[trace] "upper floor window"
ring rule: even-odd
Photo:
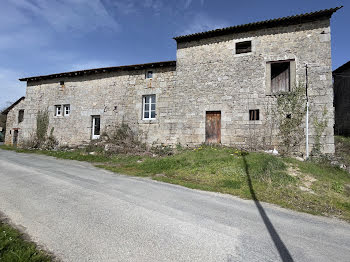
[[[261,119],[259,117],[259,109],[254,109],[256,110],[249,110],[249,120],[252,121]]]
[[[62,116],[62,106],[60,105],[56,105],[55,108],[55,116]]]
[[[290,62],[288,61],[286,62],[279,62],[271,63],[271,89],[272,93],[286,92],[290,91]]]
[[[153,71],[150,70],[146,72],[146,78],[148,79],[153,77]]]
[[[147,120],[151,120],[156,118],[156,95],[146,95],[144,96],[143,97],[143,119]]]
[[[64,105],[64,114],[65,116],[69,116],[70,114],[70,105],[68,104],[66,105]]]
[[[244,41],[242,42],[237,42],[235,47],[236,51],[236,54],[248,53],[252,51],[252,42],[250,41]]]
[[[24,110],[22,109],[23,110],[19,110],[18,115],[18,123],[21,123],[23,121],[24,117]]]
[[[267,63],[266,85],[268,94],[275,94],[287,92],[291,91],[295,83],[296,69],[296,65],[295,60],[290,60],[286,61],[275,61]]]

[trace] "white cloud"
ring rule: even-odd
[[[186,0],[185,5],[185,9],[186,9],[191,5],[192,1],[193,0]]]
[[[104,29],[119,30],[119,24],[110,16],[102,3],[98,0],[49,0],[51,1],[43,0],[17,0],[11,3],[17,7],[17,10],[22,10],[23,15],[31,16],[33,20],[44,20],[49,25],[57,31],[61,32],[74,31],[75,33],[80,32],[87,32],[103,28]]]
[[[184,25],[187,27],[179,33],[179,35],[185,35],[190,34],[207,31],[215,29],[222,28],[229,26],[229,24],[225,21],[219,19],[215,19],[211,18],[205,14],[201,13],[196,15],[195,15],[191,22],[187,25]]]
[[[48,44],[49,38],[49,36],[42,31],[41,30],[30,27],[29,27],[25,29],[19,28],[15,31],[10,33],[6,32],[1,32],[0,30],[0,50],[4,49],[23,48],[25,44],[25,48],[30,48],[32,47],[39,48]]]
[[[153,9],[153,11],[157,14],[159,14],[161,10],[163,7],[163,2],[160,0],[145,0],[144,3],[144,7],[147,8]]]
[[[133,0],[120,0],[116,1],[110,0],[102,0],[102,4],[104,4],[105,8],[109,9],[108,8],[108,6],[110,6],[114,7],[121,13],[127,15],[137,13],[138,11],[137,3]]]

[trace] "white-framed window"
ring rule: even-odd
[[[62,106],[60,105],[56,105],[55,108],[55,116],[62,116]]]
[[[143,119],[146,120],[151,120],[156,118],[156,95],[146,95],[144,96],[143,97]]]
[[[146,78],[148,79],[153,78],[153,71],[149,70],[146,72]]]
[[[70,114],[70,105],[68,104],[63,106],[64,108],[64,114],[65,116],[69,116]]]
[[[99,139],[100,137],[100,133],[101,129],[100,124],[101,126],[101,119],[99,115],[95,116],[92,116],[92,139]]]

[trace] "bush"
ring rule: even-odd
[[[54,149],[58,146],[58,142],[56,138],[55,138],[53,134],[54,130],[53,126],[50,131],[50,135],[48,137],[47,134],[49,123],[49,115],[48,110],[39,110],[37,114],[37,124],[35,134],[32,134],[30,139],[23,141],[21,145],[22,148],[33,149],[44,149],[49,150]]]
[[[99,152],[103,151],[107,154],[133,154],[138,155],[151,154],[147,149],[146,145],[138,140],[137,134],[126,124],[122,123],[111,128],[107,131],[103,132],[100,139],[91,141],[91,143],[87,146],[86,150],[90,152],[95,151]]]

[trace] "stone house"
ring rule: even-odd
[[[334,95],[335,117],[335,134],[340,135],[350,136],[350,61],[333,71],[334,87]]]
[[[76,145],[88,143],[93,139],[98,139],[102,132],[112,129],[117,124],[124,123],[129,125],[138,135],[140,139],[148,144],[183,145],[192,146],[207,142],[245,148],[258,147],[262,149],[270,149],[279,146],[278,131],[271,124],[272,112],[276,110],[276,95],[294,89],[297,82],[305,82],[305,64],[309,69],[308,80],[310,108],[310,115],[320,115],[325,106],[328,110],[328,124],[321,139],[323,153],[334,153],[334,120],[331,59],[330,17],[339,7],[310,13],[241,25],[183,36],[175,37],[177,44],[177,61],[171,61],[85,70],[24,78],[19,80],[27,82],[26,97],[22,103],[13,108],[13,115],[24,108],[24,119],[18,127],[12,117],[8,119],[7,143],[13,143],[13,133],[8,133],[15,128],[19,129],[18,144],[32,136],[36,128],[36,118],[38,111],[47,109],[49,113],[49,129],[54,128],[54,135],[61,145]],[[314,129],[310,125],[310,151],[313,144]],[[299,151],[305,154],[305,146],[303,142]]]
[[[20,136],[24,133],[18,131],[23,128],[24,112],[24,101],[25,97],[21,97],[11,105],[5,109],[1,112],[2,115],[6,115],[6,128],[4,128],[4,129],[6,133],[5,138],[5,143],[8,144],[12,144],[16,145],[18,141]],[[20,140],[25,139],[21,137],[20,139]]]

